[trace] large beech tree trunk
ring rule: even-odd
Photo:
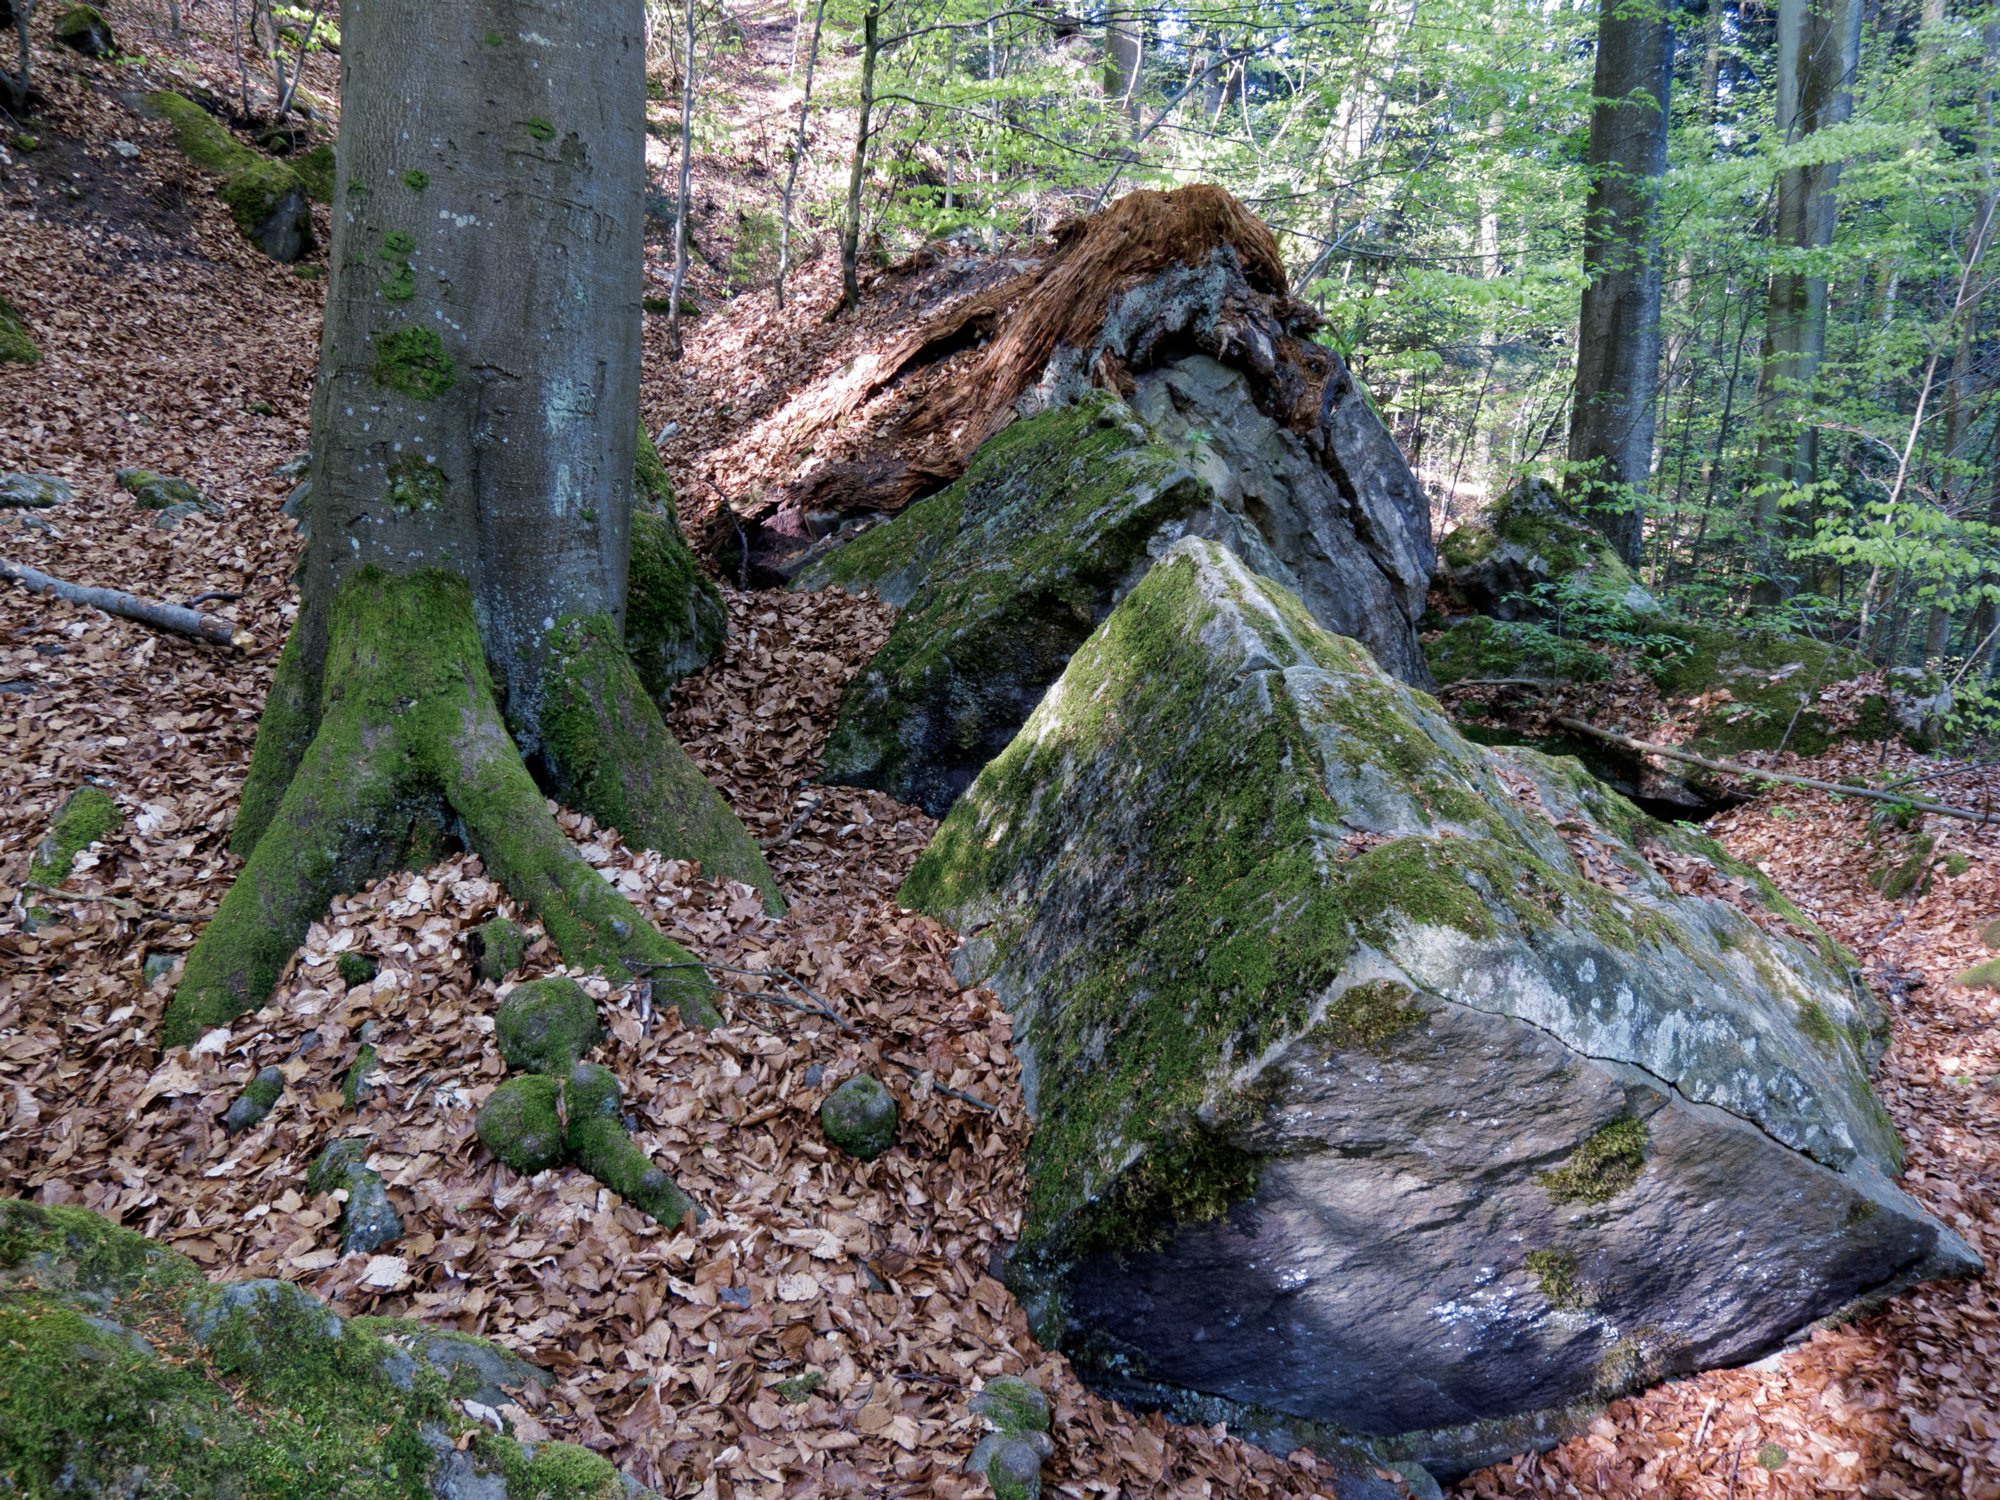
[[[1588,157],[1593,180],[1586,211],[1584,262],[1587,279],[1581,306],[1569,446],[1570,490],[1627,564],[1638,564],[1642,540],[1642,495],[1649,474],[1656,423],[1660,345],[1661,272],[1657,245],[1658,189],[1666,167],[1673,31],[1665,9],[1651,0],[1601,0]]]
[[[581,859],[547,813],[543,788],[621,828],[628,838],[776,891],[755,846],[666,732],[622,645],[631,518],[641,326],[644,95],[642,0],[349,0],[343,11],[343,125],[337,150],[332,276],[314,406],[310,541],[301,572],[301,613],[277,668],[233,839],[248,863],[189,960],[162,1039],[173,1046],[260,1004],[308,925],[335,894],[456,840],[468,845],[544,925],[570,963],[602,966],[618,978],[687,959]],[[661,981],[690,1017],[711,1015],[705,988],[679,969]]]

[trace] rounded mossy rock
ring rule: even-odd
[[[1042,1342],[1067,1348],[1087,1381],[1156,1403],[1179,1391],[1400,1441],[1396,1454],[1456,1471],[1512,1453],[1482,1422],[1535,1421],[1704,1364],[1758,1358],[1816,1320],[1926,1277],[1967,1272],[1977,1257],[1895,1184],[1902,1147],[1867,1078],[1886,1041],[1885,1017],[1844,954],[1762,875],[1691,831],[1653,820],[1569,761],[1466,741],[1429,696],[1399,681],[1212,540],[1178,541],[1091,635],[1015,738],[950,811],[898,897],[967,935],[954,970],[1008,1006],[1030,1115],[1026,1217],[1007,1272]],[[1561,1263],[1591,1305],[1558,1306],[1534,1267]],[[1439,1339],[1440,1306],[1459,1333]]]
[[[557,1106],[562,1085],[555,1078],[537,1075],[506,1080],[494,1090],[476,1117],[476,1131],[481,1142],[494,1157],[521,1174],[531,1176],[555,1166],[564,1159],[566,1148],[563,1123]]]
[[[88,57],[101,58],[114,56],[117,50],[115,35],[108,21],[98,9],[86,4],[74,4],[65,9],[55,23],[55,35],[61,44]]]
[[[321,144],[293,158],[292,165],[301,183],[314,201],[329,204],[333,201],[335,181],[335,146],[330,142]]]
[[[1047,1397],[1038,1386],[1020,1377],[1002,1376],[988,1381],[969,1403],[971,1412],[984,1418],[998,1433],[1013,1434],[1050,1431],[1051,1407]]]
[[[1038,1500],[1042,1493],[1042,1466],[1054,1451],[1052,1439],[1045,1433],[1010,1434],[995,1432],[981,1439],[966,1462],[967,1471],[985,1478],[992,1489],[994,1500]]]
[[[4,297],[0,297],[0,364],[15,363],[26,365],[37,363],[41,357],[41,352],[34,342],[26,324],[16,309]]]
[[[66,800],[29,862],[28,881],[52,886],[61,884],[73,872],[77,855],[121,828],[124,816],[113,799],[101,789],[88,785],[78,788]]]
[[[518,924],[504,917],[493,917],[472,932],[468,943],[477,978],[497,982],[521,968],[526,953],[527,937]]]
[[[1559,586],[1608,608],[1639,616],[1656,614],[1661,606],[1640,584],[1603,535],[1567,503],[1548,482],[1525,479],[1443,539],[1438,548],[1439,579],[1464,609],[1504,621],[1546,619],[1554,606],[1549,592]]]
[[[26,473],[0,474],[0,509],[48,509],[67,502],[73,498],[73,490],[68,482],[54,476]],[[0,302],[0,351],[4,350],[7,311],[4,302]],[[5,362],[5,352],[0,353],[0,362]]]
[[[343,1319],[310,1291],[277,1280],[211,1285],[188,1258],[85,1211],[0,1199],[0,1470],[11,1491],[28,1495],[236,1497],[240,1500],[289,1500],[308,1494],[374,1500],[497,1494],[602,1499],[631,1492],[605,1461],[556,1443],[527,1448],[469,1418],[460,1398],[498,1405],[522,1386],[548,1377],[487,1341],[394,1318]]]
[[[880,1156],[895,1143],[899,1122],[899,1109],[893,1094],[878,1080],[864,1073],[842,1083],[823,1101],[819,1114],[826,1138],[847,1154],[867,1162]]]
[[[227,128],[190,99],[168,90],[148,95],[148,104],[173,126],[180,149],[193,162],[223,177],[219,193],[240,233],[273,259],[289,264],[312,252],[316,244],[311,212],[312,193],[298,171],[288,162],[272,159],[238,141]]]
[[[595,1003],[577,982],[566,977],[528,981],[515,986],[501,1003],[495,1017],[495,1037],[502,1055],[510,1067],[521,1071],[563,1076],[602,1038]]]

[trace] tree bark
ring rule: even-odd
[[[880,4],[871,2],[865,11],[858,119],[842,228],[842,299],[834,311],[859,308],[858,267],[862,195],[871,136],[875,72],[879,49]]]
[[[1143,45],[1140,16],[1130,5],[1114,3],[1107,9],[1104,34],[1103,87],[1107,106],[1125,114],[1134,132],[1138,128],[1140,116],[1138,87],[1141,73]]]
[[[629,978],[632,967],[685,957],[587,865],[554,823],[527,763],[574,806],[629,829],[650,822],[653,846],[774,890],[756,847],[668,736],[622,648],[638,398],[644,168],[642,0],[370,1],[343,14],[342,101],[329,293],[313,407],[310,539],[301,575],[301,612],[274,676],[232,843],[247,865],[189,959],[162,1038],[177,1046],[261,1003],[305,929],[336,893],[459,840],[543,923],[567,960]],[[687,980],[671,996],[691,1018],[712,1016],[704,985]],[[661,832],[667,821],[687,833],[688,848]]]
[[[1758,597],[1770,603],[1790,592],[1778,543],[1788,528],[1779,503],[1783,494],[1811,484],[1817,468],[1817,428],[1795,418],[1802,398],[1808,393],[1825,352],[1828,282],[1798,269],[1773,271],[1767,286],[1765,339],[1759,374],[1756,530],[1766,551]],[[1847,120],[1852,111],[1852,84],[1858,61],[1863,0],[1781,0],[1779,19],[1776,126],[1781,142],[1790,145]],[[1777,180],[1772,242],[1782,250],[1806,252],[1827,248],[1834,233],[1839,163],[1830,161],[1785,168]]]
[[[808,146],[808,125],[813,85],[825,14],[826,0],[816,0],[811,38],[807,52],[798,125],[789,159],[786,182],[782,198],[779,260],[774,282],[774,294],[777,308],[784,308],[784,284],[791,265],[792,218],[797,179]]]
[[[1651,466],[1659,380],[1661,276],[1658,251],[1658,187],[1665,170],[1674,33],[1665,11],[1651,0],[1601,0],[1588,160],[1592,183],[1586,211],[1584,257],[1586,280],[1580,315],[1568,456],[1570,494],[1629,565],[1641,560],[1644,492]]]

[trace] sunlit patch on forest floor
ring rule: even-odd
[[[11,167],[0,212],[0,278],[40,335],[44,363],[0,375],[0,468],[62,474],[78,495],[36,527],[0,518],[0,552],[65,577],[177,599],[221,589],[258,644],[231,655],[13,590],[0,596],[0,879],[12,890],[62,797],[88,779],[113,791],[127,824],[84,860],[38,932],[0,915],[0,1191],[94,1207],[191,1253],[215,1276],[282,1275],[313,1285],[349,1311],[405,1313],[498,1337],[559,1377],[528,1425],[591,1444],[673,1496],[974,1495],[984,1487],[957,1471],[977,1435],[965,1401],[980,1378],[1028,1372],[1056,1398],[1052,1492],[1072,1496],[1329,1495],[1323,1467],[1128,1412],[1081,1391],[1063,1358],[1038,1351],[989,1262],[1019,1223],[1026,1129],[1003,1013],[950,977],[950,934],[892,902],[930,823],[884,797],[809,783],[842,686],[883,634],[883,611],[842,597],[733,596],[729,654],[677,695],[673,726],[762,841],[796,901],[784,919],[575,819],[570,832],[669,932],[715,963],[792,972],[850,1026],[781,1004],[797,990],[736,975],[719,1032],[689,1033],[635,986],[603,994],[607,1044],[646,1146],[710,1212],[693,1231],[657,1227],[568,1169],[525,1180],[492,1163],[471,1133],[475,1106],[502,1074],[490,1034],[495,988],[472,979],[465,934],[507,903],[469,857],[379,883],[329,912],[266,1012],[165,1061],[151,1046],[172,976],[142,985],[145,958],[183,954],[236,868],[223,849],[271,662],[291,616],[290,567],[298,545],[275,469],[303,448],[320,290],[244,247],[210,193],[81,61],[47,67],[64,169]],[[1979,1283],[1924,1288],[1755,1369],[1712,1373],[1621,1403],[1571,1445],[1475,1475],[1470,1495],[2000,1496],[2000,1300],[1992,1273]],[[2000,996],[1950,985],[1952,975],[1989,955],[1979,929],[2000,915],[2000,843],[1993,832],[1942,823],[1931,891],[1908,904],[1884,901],[1867,882],[1882,858],[1861,807],[1786,789],[1723,816],[1715,830],[1856,952],[1896,1018],[1880,1092],[1910,1142],[1910,1189],[1992,1259],[2000,1248]],[[375,1258],[337,1256],[333,1201],[305,1194],[305,1169],[325,1142],[357,1126],[369,1130],[410,1235]],[[647,414],[729,430],[710,382],[773,321],[767,298],[716,306],[692,327],[687,361],[648,368]],[[905,1143],[871,1166],[828,1152],[813,1115],[827,1088],[862,1067],[879,1072],[905,1099]],[[159,531],[110,485],[125,463],[185,474],[227,509]],[[231,1140],[217,1118],[246,1078],[269,1062],[292,1080],[267,1122]],[[380,1061],[373,1095],[349,1118],[338,1092],[369,1022]],[[822,358],[823,260],[790,358]],[[2000,772],[1945,782],[1951,801],[2000,806]],[[73,172],[138,174],[101,202],[62,191]],[[1878,768],[1872,746],[1796,765],[1822,777]],[[349,989],[331,961],[354,947],[381,960],[378,978]],[[135,194],[159,208],[159,228],[113,216]],[[225,53],[197,57],[226,86]]]

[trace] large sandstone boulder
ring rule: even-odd
[[[1213,541],[1179,542],[1093,633],[1015,739],[957,803],[903,889],[903,900],[961,929],[960,978],[993,986],[1011,1008],[1034,1127],[1027,1222],[1009,1270],[1040,1330],[1107,1391],[1292,1441],[1349,1432],[1452,1472],[1557,1438],[1577,1409],[1664,1376],[1760,1356],[1817,1320],[1925,1277],[1971,1271],[1975,1256],[1896,1186],[1901,1147],[1867,1082],[1886,1024],[1840,952],[1762,878],[1703,839],[1651,820],[1566,761],[1469,744],[1435,707]]]
[[[818,560],[799,575],[795,587],[867,589],[903,609],[891,637],[848,690],[826,757],[826,780],[875,787],[940,816],[1014,733],[1084,639],[1165,549],[1189,534],[1223,540],[1253,568],[1296,593],[1328,628],[1363,639],[1394,672],[1419,682],[1428,680],[1414,628],[1428,565],[1426,518],[1404,506],[1389,471],[1409,474],[1394,444],[1357,395],[1352,402],[1380,442],[1343,438],[1353,473],[1323,464],[1303,438],[1259,409],[1244,373],[1199,352],[1135,376],[1129,400],[1081,385],[987,441],[960,481]],[[1355,410],[1335,405],[1341,429],[1359,424]]]
[[[497,1408],[530,1382],[547,1382],[536,1368],[482,1339],[390,1318],[343,1318],[308,1290],[275,1279],[211,1285],[188,1258],[83,1210],[0,1199],[0,1470],[7,1493],[119,1498],[137,1495],[286,1497],[308,1492],[364,1499],[427,1495],[446,1500],[525,1494],[616,1500],[642,1493],[606,1462],[571,1444],[524,1445],[483,1425],[464,1403]]]

